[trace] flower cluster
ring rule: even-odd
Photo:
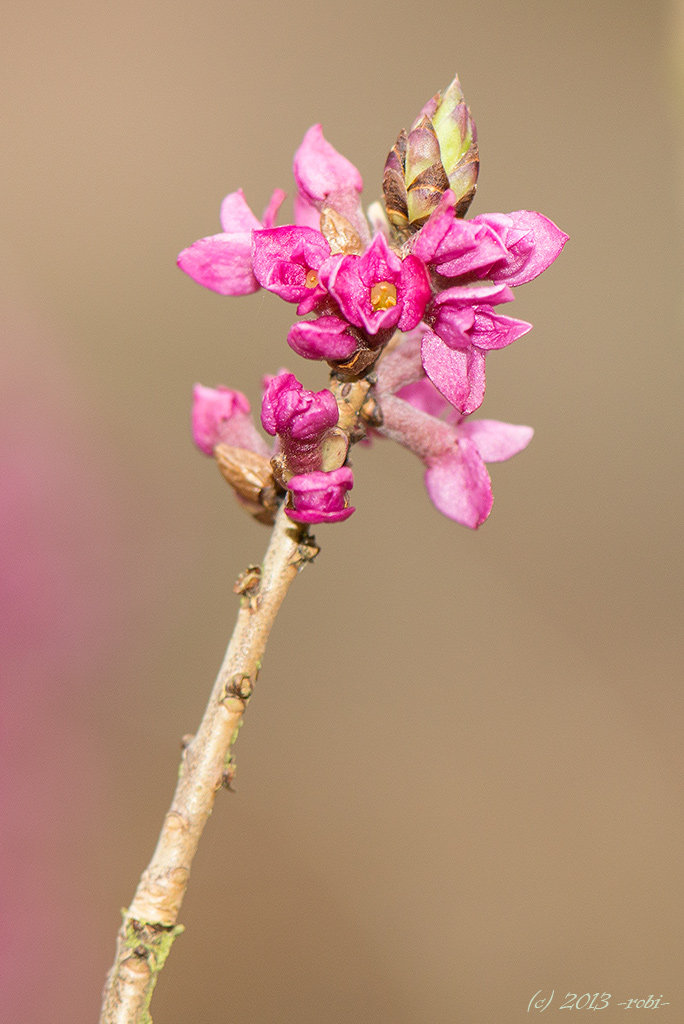
[[[289,492],[288,513],[306,523],[346,518],[353,511],[345,505],[352,474],[346,464],[348,444],[372,426],[415,451],[425,463],[428,494],[441,512],[470,527],[481,525],[491,509],[491,488],[484,462],[511,457],[529,442],[530,428],[466,419],[484,402],[486,354],[507,346],[527,332],[532,325],[497,312],[497,307],[514,299],[512,289],[537,277],[559,254],[568,236],[541,214],[528,210],[464,218],[475,192],[479,162],[475,127],[457,79],[424,107],[410,131],[401,133],[387,159],[383,181],[384,204],[374,203],[365,214],[361,204],[362,181],[358,170],[326,141],[319,124],[309,129],[294,157],[295,223],[276,227],[275,218],[285,193],[276,190],[260,222],[249,208],[241,190],[228,195],[221,206],[222,233],[198,240],[178,256],[179,266],[201,284],[225,295],[241,295],[264,288],[295,305],[299,317],[286,338],[292,350],[304,358],[329,362],[334,382],[362,383],[371,395],[372,418],[359,405],[353,431],[342,429],[340,396],[332,391],[306,392],[292,374],[281,373],[266,386],[261,424],[275,439],[274,482]],[[197,444],[207,452],[211,443],[196,432]],[[244,415],[243,403],[235,398],[236,415]]]

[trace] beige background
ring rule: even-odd
[[[153,1005],[156,1023],[497,1024],[527,1020],[530,997],[555,991],[549,1021],[567,992],[613,994],[599,1021],[624,1019],[618,1001],[663,994],[656,1021],[684,1020],[681,853],[682,713],[677,637],[681,611],[681,259],[676,132],[681,116],[681,16],[666,2],[342,3],[123,3],[113,7],[83,2],[16,5],[3,14],[2,290],[7,342],[2,352],[6,574],[2,593],[8,645],[4,714],[2,952],[9,1021],[94,1021],[119,915],[149,854],[172,790],[181,736],[196,726],[235,613],[234,578],[265,546],[267,533],[237,510],[211,463],[192,449],[187,425],[192,382],[240,387],[258,404],[260,374],[288,365],[310,386],[324,386],[323,367],[298,361],[284,343],[295,310],[267,293],[232,301],[198,288],[173,266],[178,249],[218,228],[219,200],[241,184],[258,211],[276,184],[291,189],[290,158],[308,125],[321,119],[328,138],[363,171],[368,201],[377,197],[385,153],[422,104],[458,70],[480,130],[482,166],[475,212],[537,207],[573,236],[557,266],[518,293],[513,314],[535,322],[530,336],[491,358],[484,415],[536,426],[529,451],[494,469],[494,516],[476,535],[439,516],[426,499],[419,462],[386,442],[354,455],[356,513],[347,524],[317,530],[323,554],[298,582],[279,620],[238,747],[237,794],[221,796],[197,859],[182,918],[188,930],[175,946]]]

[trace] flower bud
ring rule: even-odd
[[[310,359],[342,360],[349,359],[359,347],[360,340],[346,320],[334,315],[325,315],[313,320],[299,321],[292,326],[288,334],[287,341],[291,348],[302,357]]]
[[[193,439],[198,448],[207,455],[211,455],[217,445],[222,443],[250,450],[263,455],[267,454],[268,450],[252,419],[248,400],[241,392],[222,386],[212,389],[196,383],[193,390],[192,421],[192,431]]]
[[[436,94],[421,113],[430,118],[439,143],[442,164],[447,175],[449,186],[456,198],[456,216],[464,216],[474,196],[478,177],[479,159],[476,127],[464,97],[457,75],[444,92]]]
[[[475,193],[479,164],[475,125],[456,77],[444,93],[437,93],[424,108],[408,134],[402,130],[386,161],[383,179],[383,189],[388,218],[398,232],[405,235],[420,228],[436,208],[444,192],[451,188],[454,195],[456,216],[464,216]]]
[[[351,469],[343,467],[330,472],[317,471],[292,477],[287,484],[292,502],[292,507],[286,507],[285,511],[289,518],[302,523],[336,522],[347,519],[356,510],[348,505],[346,492],[353,487],[353,477]]]
[[[306,391],[294,375],[284,372],[271,379],[264,393],[261,418],[265,430],[270,434],[278,437],[280,452],[274,467],[278,481],[283,484],[290,476],[309,473],[322,468],[322,444],[331,428],[337,425],[339,414],[337,403],[332,393],[326,389],[316,392]]]
[[[405,162],[405,178],[407,194],[407,210],[409,223],[415,228],[423,224],[437,206],[442,195],[450,186],[440,155],[440,145],[433,125],[429,118],[424,116],[416,124],[408,135]]]

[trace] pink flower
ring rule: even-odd
[[[426,468],[425,482],[428,493],[435,507],[446,516],[470,528],[477,528],[489,517],[493,501],[491,482],[485,463],[506,460],[525,448],[533,435],[532,427],[509,424],[492,420],[465,421],[460,419],[455,426],[456,443],[451,449],[425,459]]]
[[[307,227],[283,226],[264,230],[254,231],[252,240],[253,250],[253,272],[259,284],[278,295],[286,301],[298,303],[297,313],[301,315],[311,312],[320,302],[326,292],[319,281],[318,272],[322,264],[330,255],[330,246],[320,231]]]
[[[549,219],[537,212],[521,210],[506,214],[482,214],[472,219],[471,223],[489,227],[494,231],[506,250],[506,254],[492,265],[487,272],[480,272],[479,276],[486,277],[495,282],[503,282],[511,286],[516,286],[529,282],[549,267],[559,255],[569,237]]]
[[[330,472],[317,471],[291,477],[287,484],[294,507],[285,509],[287,515],[296,522],[307,523],[338,522],[349,518],[355,510],[347,504],[346,492],[353,487],[353,473],[347,466]]]
[[[215,389],[196,384],[193,389],[192,428],[193,439],[198,448],[208,455],[212,455],[216,445],[223,443],[235,447],[247,449],[268,456],[268,448],[255,426],[250,413],[250,405],[246,397],[240,392],[221,386]]]
[[[453,195],[449,190],[442,198],[440,204],[422,228],[412,236],[409,243],[410,251],[442,277],[463,277],[488,269],[495,263],[505,258],[508,250],[489,224],[455,217]]]
[[[339,414],[336,401],[331,392],[326,389],[316,392],[307,391],[292,373],[279,373],[269,381],[263,398],[261,418],[265,430],[272,435],[279,434],[287,434],[298,440],[308,440],[336,424]]]
[[[421,351],[423,367],[427,375],[448,401],[463,413],[472,413],[482,404],[485,390],[485,356],[489,351],[507,346],[530,330],[531,324],[495,313],[491,308],[494,304],[511,301],[514,295],[506,285],[484,285],[478,287],[458,286],[439,292],[432,303],[426,321],[431,327],[423,336]]]
[[[307,473],[321,468],[321,445],[328,431],[337,424],[339,416],[337,403],[332,393],[326,389],[316,392],[306,390],[292,373],[280,373],[269,381],[263,398],[261,419],[264,429],[273,436],[278,436],[288,471],[293,474]]]
[[[410,132],[401,132],[386,164],[383,182],[384,206],[375,202],[365,215],[361,203],[362,179],[356,167],[324,138],[320,124],[309,129],[294,156],[295,225],[274,227],[275,214],[284,194],[275,192],[261,223],[251,212],[240,190],[225,198],[221,213],[223,233],[198,241],[180,254],[179,265],[198,281],[224,294],[242,294],[263,287],[295,305],[300,316],[315,315],[290,327],[287,342],[299,356],[331,362],[337,382],[362,382],[369,392],[353,425],[343,396],[339,400],[345,415],[340,425],[337,401],[331,391],[309,392],[286,370],[268,380],[262,406],[262,426],[277,439],[271,464],[277,486],[290,489],[288,514],[303,521],[332,521],[349,516],[345,493],[351,485],[351,472],[344,468],[349,445],[365,431],[391,437],[418,454],[425,464],[428,493],[441,512],[472,528],[488,517],[493,497],[486,462],[508,458],[529,443],[532,428],[466,418],[480,406],[485,395],[487,353],[506,347],[529,331],[531,324],[500,314],[495,307],[513,300],[512,288],[538,277],[558,256],[568,238],[549,218],[529,210],[464,217],[474,192],[479,162],[475,127],[457,79],[429,102]],[[220,388],[217,399],[200,393],[194,417],[196,442],[209,453],[228,430],[231,435],[249,419],[238,399],[229,400]]]
[[[242,295],[257,291],[260,286],[252,271],[252,230],[264,227],[271,227],[285,194],[281,189],[275,190],[260,222],[245,201],[244,192],[240,189],[226,196],[221,204],[220,216],[223,232],[200,239],[181,252],[177,259],[178,266],[197,282],[223,295]]]
[[[466,415],[478,408],[485,394],[485,353],[507,345],[530,329],[530,324],[494,313],[493,305],[512,300],[510,288],[538,276],[556,258],[568,237],[548,219],[532,211],[481,215],[468,221],[457,215],[458,204],[453,192],[447,189],[424,226],[411,234],[402,249],[390,247],[388,222],[379,225],[377,210],[374,221],[377,232],[372,242],[359,198],[363,183],[357,169],[325,140],[320,125],[314,125],[306,134],[295,155],[293,168],[298,191],[295,204],[298,224],[273,228],[273,219],[284,194],[277,190],[260,224],[247,205],[241,190],[227,196],[222,206],[223,233],[197,242],[180,254],[179,265],[201,283],[226,294],[242,294],[262,286],[296,305],[299,316],[318,310],[319,319],[293,325],[287,339],[292,349],[304,358],[348,362],[359,348],[369,350],[367,359],[357,361],[360,374],[396,330],[406,333],[425,322],[422,356],[424,371],[453,406]],[[472,287],[475,281],[487,279],[494,284]]]
[[[362,178],[356,167],[336,150],[323,136],[321,125],[317,123],[308,130],[294,156],[293,171],[297,188],[295,203],[296,222],[317,229],[321,227],[321,214],[326,209],[331,209],[343,217],[356,234],[362,248],[370,242],[368,226],[359,198],[363,187]]]
[[[485,463],[506,460],[525,448],[533,435],[533,428],[488,420],[470,421],[452,412],[446,421],[435,416],[449,407],[429,381],[423,379],[401,390],[398,395],[384,395],[380,398],[384,421],[378,432],[395,440],[418,455],[426,465],[425,482],[430,499],[441,513],[470,528],[477,528],[488,518],[493,502],[491,483]]]
[[[402,260],[389,246],[383,234],[378,234],[362,256],[352,254],[341,257],[333,257],[322,266],[320,272],[321,281],[336,300],[344,317],[352,324],[365,330],[369,335],[377,335],[379,331],[397,328],[402,331],[409,331],[419,323],[432,293],[428,274],[421,260],[411,254]]]
[[[505,283],[512,287],[527,283],[553,264],[569,237],[550,220],[538,212],[521,210],[506,214],[496,213],[479,215],[469,220],[464,220],[456,216],[454,195],[448,190],[426,224],[409,241],[410,250],[443,277],[460,278],[465,282],[475,279],[486,279],[498,283]]]
[[[559,254],[568,237],[549,220],[532,211],[518,211],[512,214],[488,214],[465,221],[456,216],[452,192],[446,192],[426,224],[410,240],[411,251],[428,265],[436,276],[436,293],[425,314],[425,322],[431,328],[424,336],[422,355],[425,372],[448,400],[463,413],[471,413],[482,403],[485,389],[485,356],[488,351],[504,347],[528,331],[532,325],[493,313],[490,306],[513,299],[509,286],[525,283],[546,269]],[[476,288],[466,286],[473,281],[487,278],[495,284]],[[456,279],[457,284],[444,288],[444,278]]]

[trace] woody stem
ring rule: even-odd
[[[255,682],[272,625],[288,589],[300,569],[318,551],[306,535],[306,528],[287,519],[282,507],[277,514],[254,601],[243,599],[237,622],[198,731],[184,751],[176,790],[151,860],[140,879],[134,898],[125,915],[118,935],[115,960],[105,983],[100,1024],[150,1024],[149,1003],[157,980],[176,934],[183,929],[176,922],[188,883],[191,865],[216,795],[228,775],[232,748]]]

